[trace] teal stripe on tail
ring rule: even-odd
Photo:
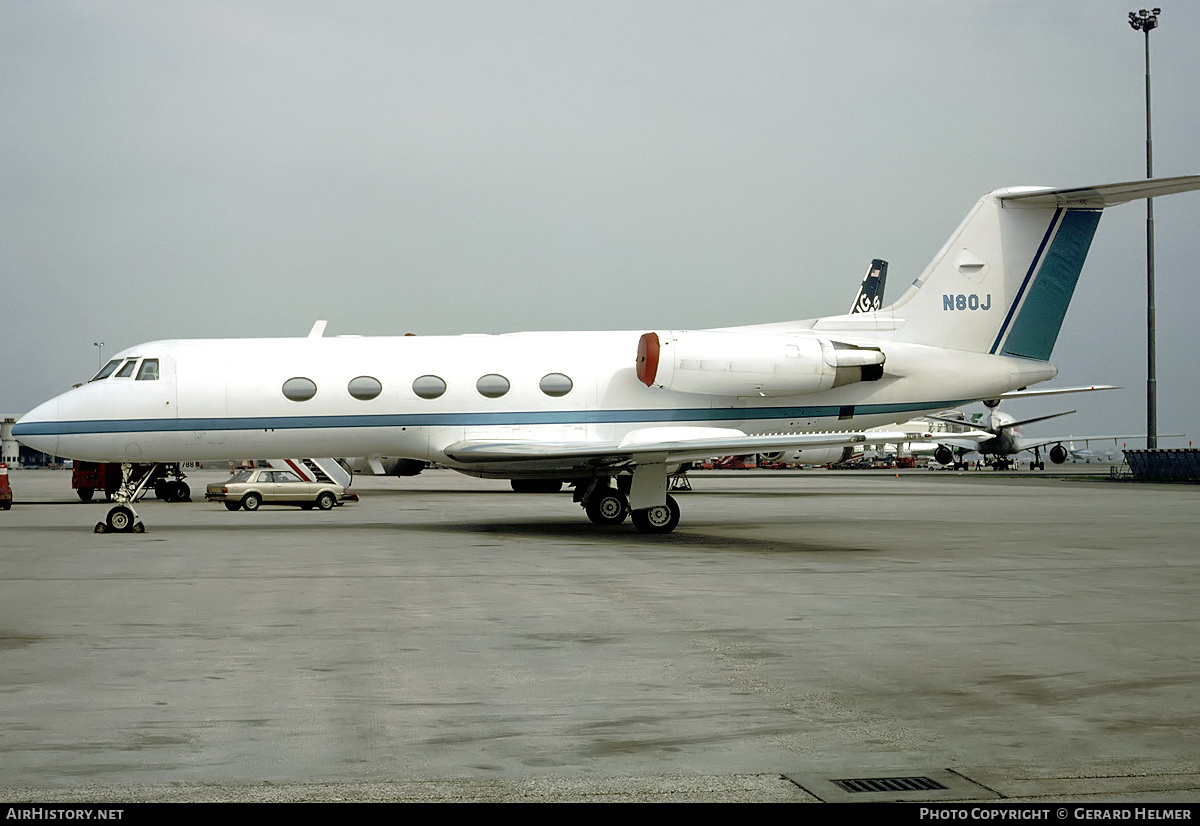
[[[1002,354],[1049,361],[1101,215],[1099,210],[1073,210],[1067,211],[1041,266],[1035,274],[1000,350]]]

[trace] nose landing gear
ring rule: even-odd
[[[108,512],[105,521],[96,523],[94,533],[145,533],[145,525],[138,519],[133,503],[143,496],[160,466],[156,464],[149,465],[138,476],[134,476],[134,465],[122,464],[122,483],[112,498],[118,503]]]

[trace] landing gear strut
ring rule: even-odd
[[[145,467],[139,475],[135,475],[135,467],[142,467],[129,464],[122,464],[122,481],[113,498],[118,504],[111,508],[106,517],[105,521],[96,523],[94,533],[120,532],[125,533],[144,533],[146,527],[138,519],[133,504],[143,496],[159,470],[160,465],[154,464]]]
[[[1040,448],[1036,447],[1034,449],[1034,459],[1030,464],[1030,470],[1040,469],[1041,470],[1045,470],[1045,465],[1040,456]]]

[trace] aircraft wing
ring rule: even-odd
[[[463,464],[518,465],[526,467],[579,468],[607,467],[646,463],[672,463],[698,460],[720,455],[740,455],[791,449],[840,446],[882,441],[910,441],[928,438],[930,434],[900,431],[883,432],[873,431],[770,435],[748,435],[736,429],[691,427],[665,427],[636,429],[617,442],[561,442],[522,440],[465,439],[445,447],[442,452],[452,460]]]
[[[984,431],[975,430],[961,433],[945,434],[940,433],[932,434],[931,441],[937,444],[971,451],[977,449],[979,444],[994,438],[994,434]]]
[[[1052,438],[1038,437],[1034,438],[1024,437],[1019,442],[1021,450],[1031,450],[1036,447],[1043,447],[1047,445],[1062,443],[1066,444],[1075,443],[1082,443],[1086,446],[1092,441],[1110,441],[1142,439],[1148,438],[1145,433],[1137,434],[1099,435],[1081,436],[1061,436]],[[1186,434],[1159,434],[1158,438],[1181,438]]]

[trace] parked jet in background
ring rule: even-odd
[[[888,265],[886,261],[879,259],[873,259],[850,310],[850,314],[872,312],[882,309],[882,302],[886,283],[887,269]]]
[[[876,311],[739,328],[610,332],[572,332],[443,337],[322,337],[279,339],[158,341],[127,348],[91,381],[35,408],[13,427],[14,437],[43,452],[94,461],[147,462],[256,456],[397,456],[438,463],[481,478],[567,480],[591,521],[612,525],[631,515],[638,531],[672,532],[680,519],[678,504],[667,493],[667,476],[685,462],[713,456],[864,443],[871,428],[1001,395],[1050,379],[1057,373],[1049,359],[1103,208],[1128,201],[1200,189],[1200,175],[1075,189],[1009,188],[984,195],[914,284],[892,306]],[[111,509],[106,527],[124,530],[140,525],[129,503]],[[131,479],[117,497],[130,498],[141,482]],[[909,434],[899,433],[883,442],[907,441]]]
[[[925,418],[961,425],[972,433],[937,435],[938,446],[933,457],[941,464],[963,465],[962,457],[969,452],[977,452],[983,455],[987,464],[997,470],[1006,470],[1020,452],[1029,451],[1033,453],[1030,469],[1046,469],[1040,450],[1051,445],[1048,455],[1052,463],[1061,464],[1079,452],[1074,446],[1064,447],[1063,443],[1124,440],[1144,438],[1144,434],[1032,437],[1023,434],[1022,429],[1024,425],[1072,414],[1073,410],[1019,420],[996,409],[1000,399],[1009,399],[1092,391],[1118,389],[1111,385],[1093,385],[1083,387],[1024,390],[1002,395],[999,399],[986,401],[990,408],[985,420],[981,414],[967,416],[944,413],[930,415]]]

